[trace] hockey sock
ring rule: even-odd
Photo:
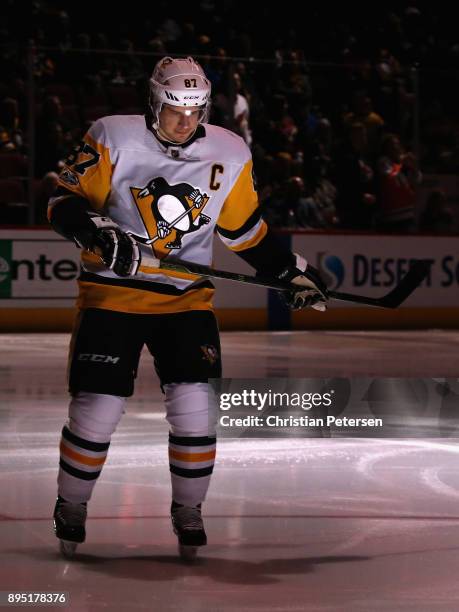
[[[89,501],[97,479],[100,474],[108,452],[111,436],[114,432],[124,410],[125,398],[116,396],[97,394],[86,392],[80,392],[73,397],[69,409],[69,423],[63,427],[60,449],[60,466],[58,480],[58,494],[68,501],[75,503]]]
[[[179,436],[169,433],[169,459],[172,487],[172,497],[175,502],[187,506],[197,506],[205,499],[214,465],[216,452],[216,437]]]
[[[67,426],[63,427],[60,448],[60,457],[58,483],[58,493],[66,500],[72,502],[84,502],[89,500],[96,481],[100,474],[107,455],[110,442],[103,443],[86,440],[72,433]]]

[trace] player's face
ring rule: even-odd
[[[169,140],[179,143],[184,143],[192,136],[196,129],[198,124],[200,113],[200,109],[191,109],[184,107],[172,106],[164,104],[159,115],[159,124],[160,132]]]

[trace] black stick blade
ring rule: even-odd
[[[384,302],[383,306],[387,308],[396,308],[404,302],[425,279],[428,276],[432,262],[428,260],[416,260],[411,266],[408,272],[398,285],[388,294],[384,297],[380,299]]]
[[[427,260],[415,260],[411,266],[408,272],[394,289],[384,296],[379,298],[375,298],[354,294],[345,293],[333,291],[329,291],[329,295],[334,299],[353,302],[378,307],[394,309],[401,305],[414,291],[423,281],[429,273],[431,261]]]

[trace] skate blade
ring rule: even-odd
[[[64,557],[69,559],[74,557],[78,544],[79,543],[75,542],[64,540],[61,539],[59,544],[60,550],[61,553]]]
[[[180,558],[184,561],[190,562],[195,560],[197,558],[197,554],[198,546],[180,545],[178,546]]]

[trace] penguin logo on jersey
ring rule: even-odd
[[[171,186],[163,177],[158,177],[149,181],[143,189],[131,187],[131,192],[138,208],[150,238],[146,243],[151,245],[156,256],[164,257],[172,250],[180,249],[182,245],[182,239],[184,235],[194,232],[210,222],[211,218],[201,212],[211,197],[187,183],[179,183]]]

